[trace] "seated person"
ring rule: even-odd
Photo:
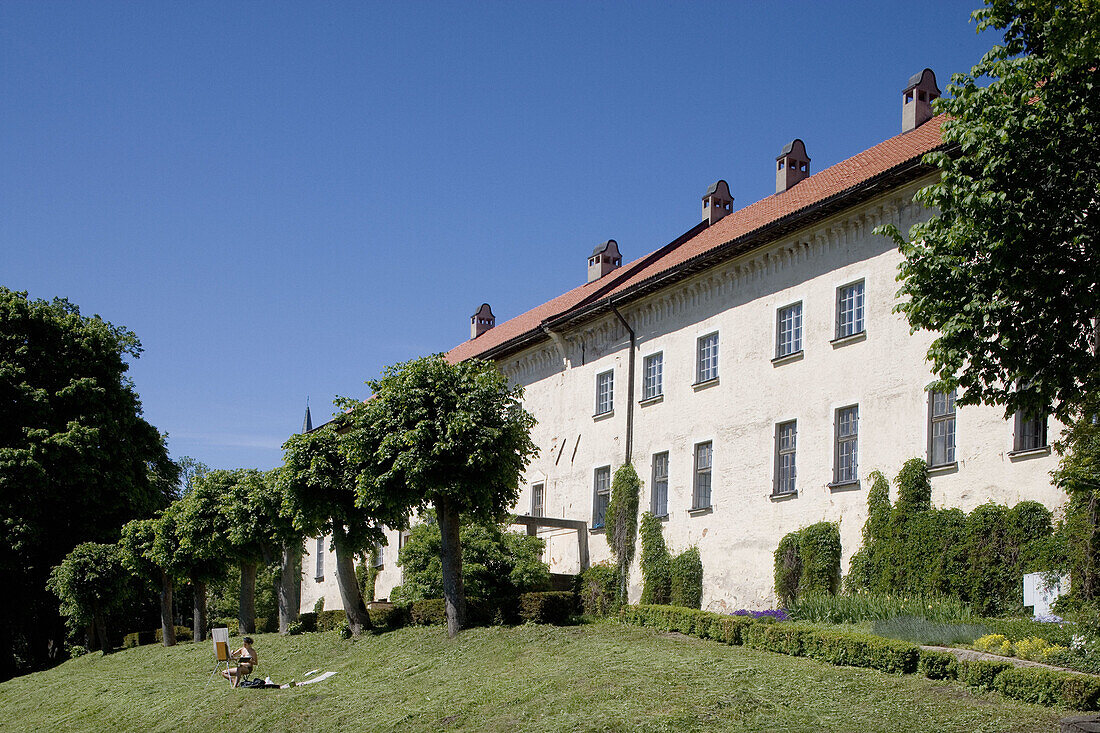
[[[243,644],[241,648],[231,653],[231,657],[237,658],[237,666],[223,671],[223,677],[230,681],[232,687],[237,687],[243,677],[251,673],[258,662],[258,655],[252,645],[254,640],[246,635],[243,639]]]

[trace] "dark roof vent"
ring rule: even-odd
[[[622,260],[616,240],[608,240],[594,248],[588,260],[587,282],[592,282],[599,279],[622,264]]]
[[[471,333],[470,338],[473,339],[495,326],[495,318],[488,303],[483,303],[475,313],[471,317]]]
[[[732,212],[733,197],[730,193],[727,181],[719,180],[708,188],[702,198],[702,220],[712,225],[728,214]]]
[[[809,165],[810,159],[806,152],[804,142],[800,139],[796,139],[787,144],[776,159],[777,163],[776,174],[776,194],[781,193],[788,190],[802,180],[809,176]]]
[[[902,133],[912,131],[933,117],[932,101],[941,96],[941,92],[937,86],[934,72],[930,69],[926,68],[921,72],[912,76],[903,92],[902,127]]]

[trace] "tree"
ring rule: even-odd
[[[465,611],[460,538],[461,516],[474,520],[499,520],[518,498],[520,477],[537,449],[528,435],[535,419],[521,407],[522,388],[511,386],[492,362],[474,360],[451,364],[438,354],[387,368],[380,380],[368,382],[374,396],[350,412],[343,450],[356,481],[359,504],[377,516],[398,513],[406,515],[435,506],[441,537],[440,556],[449,635],[455,636],[465,623]]]
[[[406,515],[398,511],[382,513],[358,504],[354,478],[340,449],[340,443],[346,437],[338,432],[347,420],[343,416],[331,424],[308,433],[294,435],[284,445],[284,466],[279,475],[285,512],[301,536],[331,536],[337,562],[336,575],[341,599],[352,633],[357,636],[364,628],[373,629],[355,573],[355,557],[386,541],[381,526],[383,522],[395,527],[403,526]]]
[[[106,653],[111,649],[108,631],[108,620],[111,614],[122,609],[131,598],[133,577],[125,564],[121,548],[115,544],[89,543],[78,544],[50,574],[47,588],[59,598],[61,613],[66,619],[72,631],[91,626],[101,649]]]
[[[641,482],[632,464],[625,464],[616,470],[612,483],[610,500],[606,513],[606,539],[615,558],[618,569],[618,603],[623,604],[628,603],[629,570],[635,554],[638,523],[639,497]]]
[[[891,226],[881,229],[896,240],[905,259],[900,268],[900,306],[912,328],[939,332],[928,352],[939,391],[962,387],[959,404],[1004,405],[1006,413],[1053,414],[1065,422],[1082,396],[1100,388],[1096,343],[1100,310],[1100,83],[1100,4],[1080,0],[1058,3],[1047,0],[987,0],[988,6],[973,13],[979,29],[1004,30],[1004,44],[993,47],[969,73],[956,75],[937,109],[949,115],[942,128],[943,140],[952,150],[930,153],[924,159],[941,170],[941,180],[917,193],[917,200],[939,213],[911,228],[907,239]]]
[[[175,577],[182,573],[177,556],[179,547],[175,527],[175,514],[168,512],[163,512],[154,519],[132,520],[122,527],[120,544],[123,549],[125,560],[135,574],[156,580],[160,587],[160,613],[163,645],[168,647],[176,644],[173,599]]]
[[[502,525],[491,522],[467,522],[459,529],[463,558],[462,569],[464,590],[472,597],[488,599],[515,597],[522,593],[543,589],[549,585],[549,567],[541,560],[545,544],[540,538],[508,531]],[[434,517],[429,513],[428,520],[414,526],[400,552],[399,562],[402,569],[402,584],[391,591],[390,600],[403,602],[443,597],[441,553],[441,534]]]
[[[226,523],[224,538],[228,554],[239,563],[240,571],[239,628],[241,633],[255,633],[255,595],[257,567],[260,563],[269,561],[277,545],[275,539],[275,524],[279,522],[282,509],[282,498],[278,490],[267,481],[265,474],[255,469],[238,469],[227,472],[211,471],[207,476],[223,473],[220,477],[220,512]]]
[[[221,482],[224,472],[211,473],[208,469],[186,483],[182,498],[173,503],[169,509],[174,515],[179,549],[180,561],[192,586],[193,604],[193,637],[195,641],[205,640],[207,624],[207,584],[224,574],[227,564],[226,536],[228,528],[222,509],[222,492],[226,485]]]
[[[7,594],[0,612],[0,680],[47,661],[50,639],[59,648],[65,632],[54,598],[45,590],[49,573],[77,544],[87,541],[110,543],[117,540],[119,527],[131,518],[151,516],[168,502],[166,486],[174,485],[175,467],[168,458],[162,436],[141,417],[141,403],[127,374],[129,360],[142,351],[136,335],[99,317],[84,317],[75,305],[59,298],[49,303],[0,287],[0,528],[0,585]],[[17,648],[21,666],[15,666]]]

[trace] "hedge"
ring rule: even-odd
[[[522,621],[542,624],[567,625],[577,609],[577,601],[576,596],[573,592],[565,591],[550,591],[548,592],[532,592],[521,594],[519,601],[519,615]]]
[[[158,633],[154,631],[139,631],[125,635],[122,646],[125,649],[138,647],[136,646],[151,644],[157,641]]]
[[[192,641],[193,638],[192,629],[184,626],[175,626],[176,641]],[[157,628],[155,632],[155,636],[154,638],[157,643],[163,643],[163,631],[161,628]]]
[[[981,690],[998,691],[1007,697],[1049,706],[1058,705],[1077,710],[1096,710],[1100,705],[1100,677],[1031,667],[1016,667],[1010,663],[984,660],[960,661],[949,653],[923,650],[911,643],[869,635],[741,616],[732,616],[671,606],[639,605],[622,607],[619,614],[620,621],[667,631],[676,631],[729,644],[743,644],[747,647],[815,659],[833,664],[870,668],[892,673],[919,673],[930,679],[957,680]]]

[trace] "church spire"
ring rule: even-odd
[[[307,403],[305,413],[302,433],[306,433],[310,432],[313,428],[309,406],[307,396]]]

